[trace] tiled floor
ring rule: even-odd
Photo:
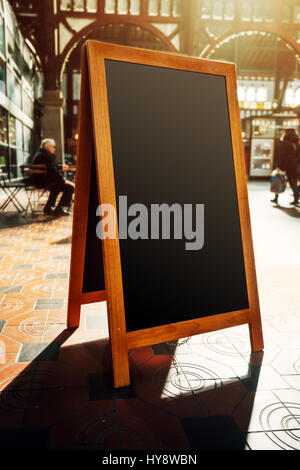
[[[71,218],[62,218],[45,222],[41,219],[22,219],[10,214],[1,214],[0,257],[0,448],[4,449],[177,450],[229,449],[236,450],[283,450],[300,449],[300,230],[300,210],[289,206],[290,192],[281,197],[281,207],[272,207],[267,182],[249,182],[249,193],[265,345],[264,353],[251,354],[247,325],[197,336],[182,344],[163,344],[131,351],[130,358],[132,380],[129,388],[113,389],[107,342],[108,335],[105,302],[82,307],[81,327],[71,334],[65,327],[70,251]]]

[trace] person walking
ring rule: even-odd
[[[297,185],[297,167],[300,160],[300,153],[299,136],[296,134],[295,129],[286,129],[281,144],[279,159],[277,166],[278,172],[283,171],[285,172],[289,182],[291,188],[293,192],[294,200],[290,203],[297,206],[299,197],[299,189]],[[277,204],[278,202],[278,195],[276,192],[274,199],[271,201]]]
[[[33,174],[33,183],[36,187],[49,189],[50,193],[48,200],[44,208],[44,215],[66,216],[71,214],[67,209],[70,207],[74,190],[74,183],[64,179],[57,169],[55,158],[56,145],[54,139],[47,138],[42,141],[41,146],[34,156],[32,162],[34,164],[42,164],[46,165],[46,174]],[[56,202],[59,193],[63,194],[56,208],[55,207]],[[64,164],[61,170],[65,171],[69,168]]]

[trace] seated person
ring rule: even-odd
[[[66,215],[70,215],[70,212],[64,209],[70,207],[74,190],[74,184],[64,179],[62,175],[58,172],[55,161],[55,152],[56,146],[54,140],[47,138],[42,141],[40,148],[33,157],[32,164],[42,164],[46,165],[46,174],[33,174],[33,184],[39,188],[46,188],[50,190],[50,194],[44,210],[44,214],[57,216]],[[63,194],[56,208],[55,207],[57,196],[62,192]],[[65,171],[69,168],[65,165],[61,168]]]

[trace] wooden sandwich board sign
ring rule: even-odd
[[[218,62],[92,41],[88,41],[83,49],[79,131],[68,310],[68,328],[78,327],[81,305],[106,300],[115,388],[130,384],[128,350],[248,323],[252,352],[264,349],[251,231],[245,168],[234,64]],[[115,211],[116,236],[107,236],[102,212],[100,235],[95,233],[100,220],[96,207],[106,204]]]

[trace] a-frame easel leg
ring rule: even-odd
[[[264,345],[262,327],[261,322],[259,317],[255,322],[251,323],[249,323],[249,330],[251,346],[251,351],[254,352],[261,351],[264,349]]]
[[[93,141],[93,130],[89,88],[89,84],[86,47],[83,47],[82,60],[81,95],[81,101],[79,117],[79,135],[76,168],[75,195],[73,221],[72,242],[70,273],[67,324],[67,328],[75,328],[79,326],[82,297],[85,255],[88,212],[90,188],[91,168],[91,164],[94,146]]]

